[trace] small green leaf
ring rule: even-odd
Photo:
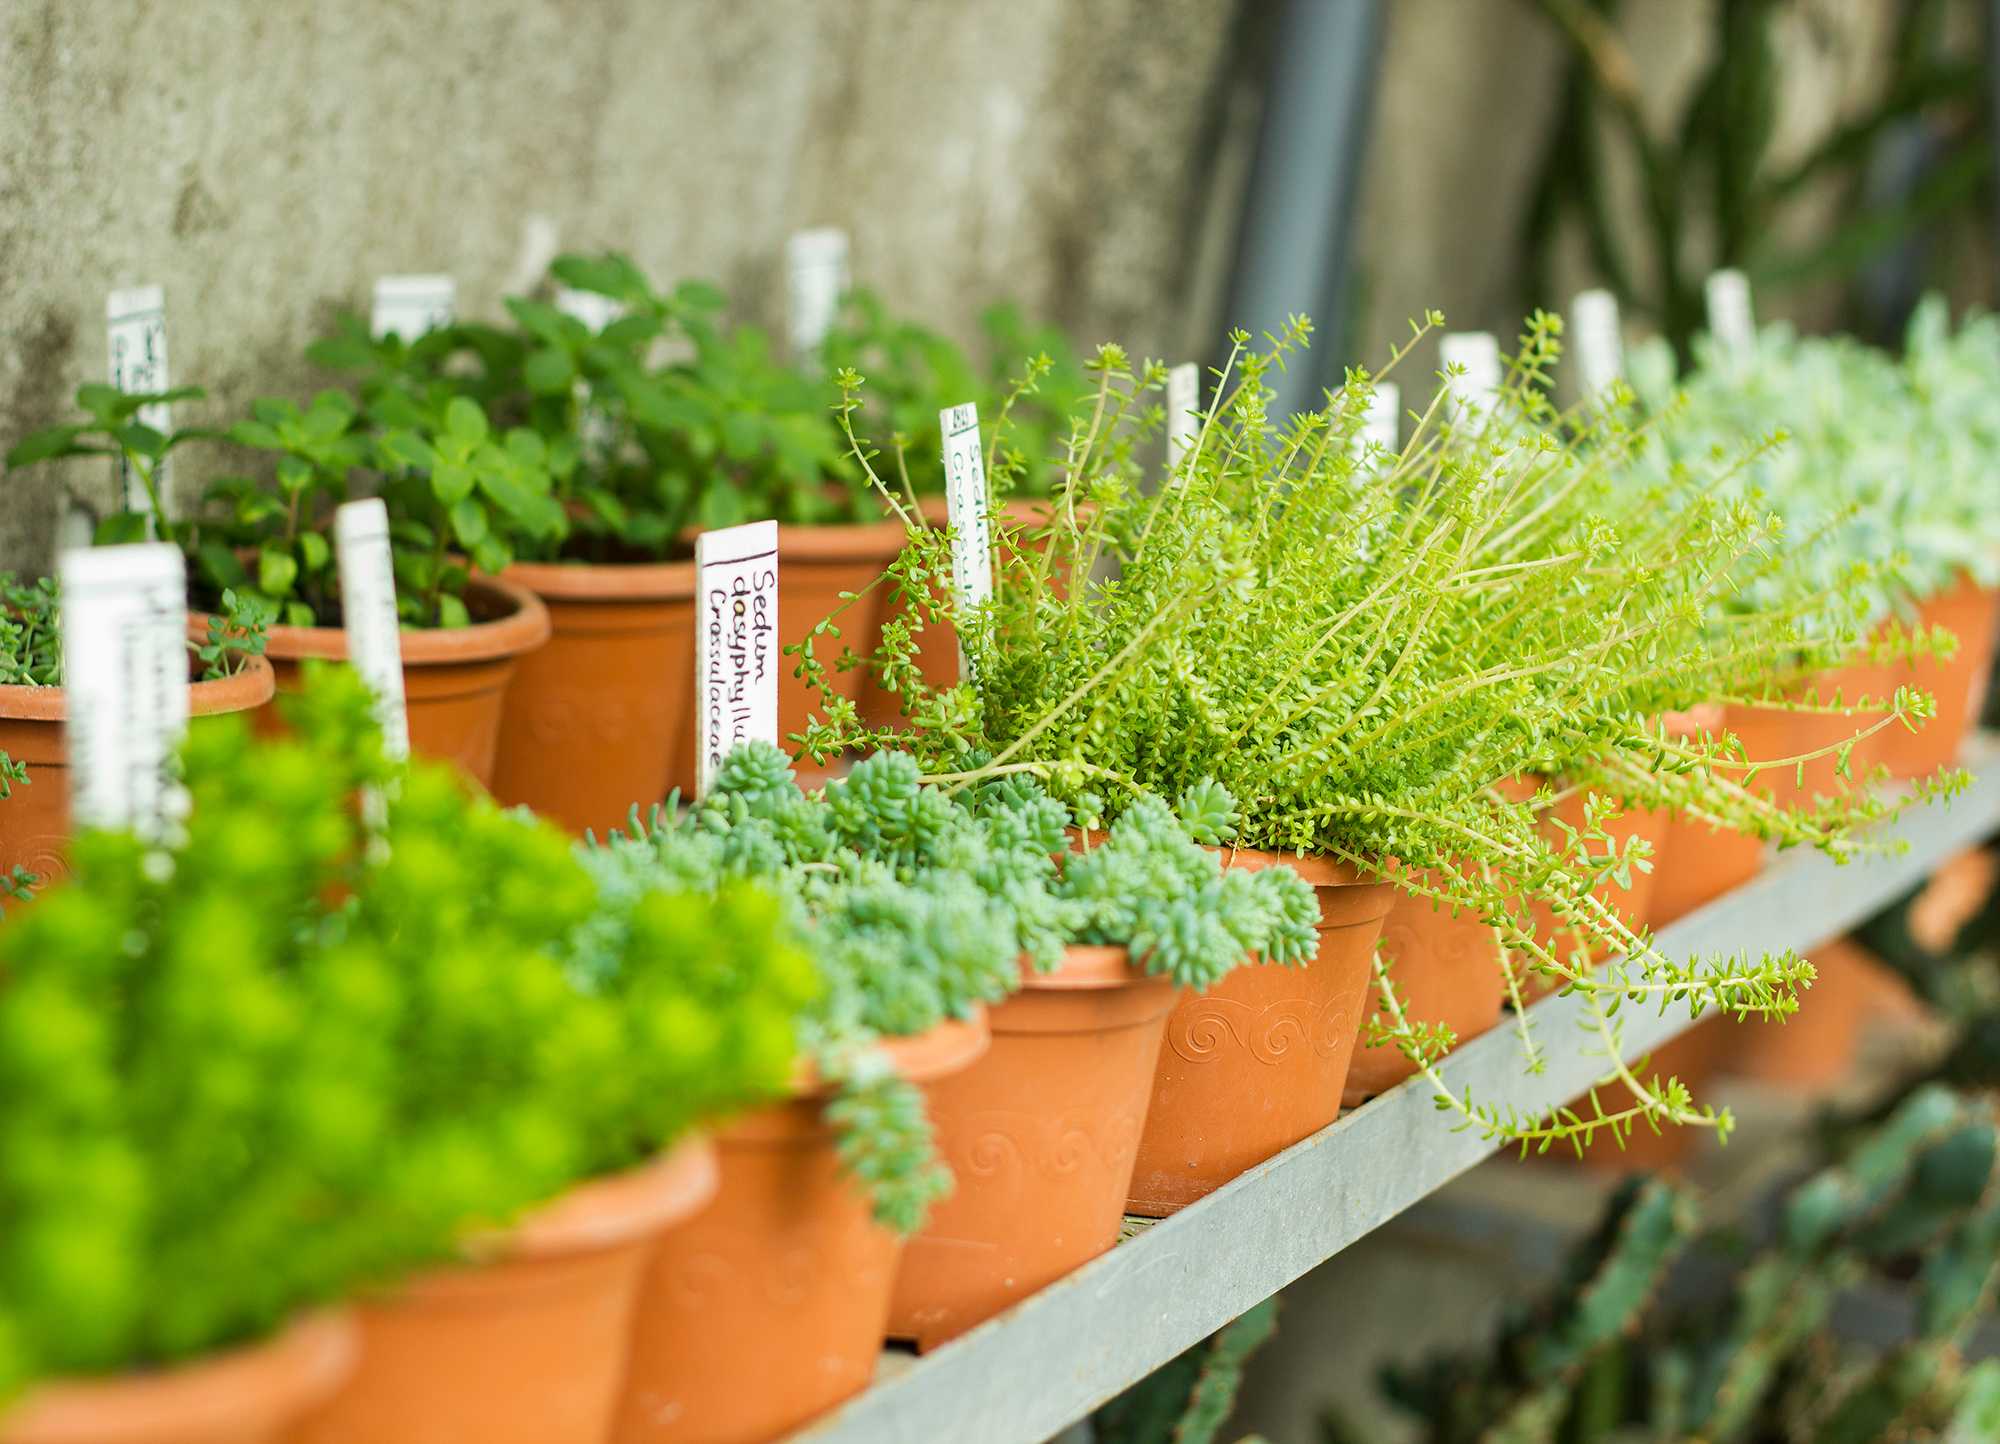
[[[484,507],[476,500],[466,496],[450,506],[449,516],[453,532],[460,544],[468,548],[473,548],[487,538],[489,530],[487,514]]]
[[[447,629],[467,627],[471,624],[470,614],[462,598],[448,594],[438,597],[439,627]]]
[[[276,478],[282,490],[288,495],[295,495],[305,490],[314,481],[315,473],[311,463],[300,457],[288,455],[279,460],[276,467]]]
[[[331,549],[324,536],[317,532],[308,531],[301,534],[297,539],[298,550],[304,567],[309,572],[323,571],[330,559]]]
[[[288,552],[268,546],[260,552],[258,568],[258,587],[269,597],[280,598],[290,594],[298,573],[298,563]]]
[[[266,450],[282,449],[284,444],[277,432],[271,425],[255,420],[238,421],[229,428],[227,435],[238,444]]]
[[[528,356],[523,366],[523,376],[530,390],[539,395],[557,395],[567,390],[575,379],[576,371],[573,359],[568,351],[554,346],[539,348]]]
[[[472,494],[475,483],[474,475],[470,468],[459,463],[440,460],[429,476],[432,494],[440,504],[449,508]]]
[[[487,417],[477,403],[465,397],[454,397],[447,405],[445,413],[445,430],[454,437],[475,444],[486,439],[489,432]]]

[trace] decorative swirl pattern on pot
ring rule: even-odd
[[[1294,1058],[1329,1057],[1338,1051],[1342,1043],[1341,1010],[1338,1000],[1316,1005],[1310,998],[1285,999],[1257,1008],[1232,999],[1211,996],[1184,1000],[1169,1018],[1165,1040],[1174,1053],[1188,1063],[1200,1065],[1218,1062],[1234,1053],[1246,1053],[1262,1066],[1280,1066]]]
[[[1021,1111],[988,1110],[969,1116],[957,1130],[961,1140],[952,1147],[950,1161],[955,1171],[999,1188],[1018,1189],[1038,1180],[1060,1181],[1125,1170],[1136,1153],[1141,1127],[1139,1114],[1126,1110],[1095,1122],[1072,1118],[1047,1119]]]

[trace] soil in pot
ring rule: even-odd
[[[1058,971],[1044,975],[1024,966],[1022,991],[989,1010],[992,1046],[972,1067],[932,1084],[930,1094],[939,1147],[957,1179],[954,1192],[934,1208],[926,1229],[906,1245],[896,1279],[888,1332],[928,1349],[957,1336],[1110,1248],[1117,1240],[1166,1020],[1176,998],[1172,980],[1134,968],[1121,947],[1071,947]]]
[[[1448,905],[1399,887],[1381,926],[1379,949],[1390,965],[1390,975],[1407,1016],[1414,1022],[1446,1024],[1461,1043],[1490,1029],[1500,1018],[1505,992],[1499,936],[1493,927],[1467,910],[1454,915]],[[1362,1044],[1356,1048],[1343,1091],[1344,1106],[1354,1107],[1392,1088],[1416,1072],[1415,1065],[1392,1043]],[[1379,1014],[1380,992],[1371,978],[1362,1026]],[[1430,874],[1418,875],[1425,884],[1435,881]]]
[[[1934,695],[1936,714],[1914,732],[1898,725],[1879,734],[1871,756],[1902,780],[1928,775],[1955,762],[1967,731],[1982,707],[1991,678],[1996,634],[2000,629],[2000,589],[1982,588],[1963,574],[1952,587],[1924,601],[1917,610],[1918,625],[1945,628],[1958,638],[1958,649],[1949,662],[1918,661],[1905,668],[1898,679]]]
[[[486,1262],[435,1272],[358,1311],[362,1330],[361,1361],[347,1385],[298,1430],[293,1444],[386,1444],[391,1441],[473,1441],[479,1444],[603,1444],[623,1373],[636,1293],[651,1247],[665,1230],[703,1207],[715,1192],[717,1174],[713,1151],[704,1140],[689,1140],[644,1167],[581,1185],[522,1221],[492,1244],[493,1256]]]
[[[546,607],[530,590],[500,578],[474,577],[464,597],[475,621],[468,627],[446,629],[404,629],[401,634],[408,727],[413,753],[453,762],[484,787],[492,782],[504,695],[521,656],[543,645],[551,631]],[[348,657],[345,633],[341,627],[297,627],[271,626],[266,652],[275,670],[277,692],[290,695],[303,689],[302,663],[309,658],[343,661]],[[256,723],[267,734],[281,733],[285,727],[275,703],[259,710]],[[190,631],[205,636],[207,617],[197,613],[190,618]]]
[[[0,686],[0,751],[28,768],[29,784],[12,788],[12,796],[0,802],[0,873],[19,865],[48,882],[67,875],[66,849],[70,828],[70,776],[64,728],[67,692],[63,687]],[[189,682],[190,719],[266,707],[274,693],[273,667],[262,658],[251,658],[240,672],[218,680]]]
[[[711,1206],[658,1241],[646,1269],[633,1327],[624,1385],[610,1437],[614,1444],[761,1444],[784,1434],[868,1386],[884,1339],[901,1239],[874,1221],[868,1193],[841,1168],[835,1130],[825,1115],[826,1093],[807,1080],[793,1099],[748,1115],[717,1134],[721,1187]],[[988,1044],[982,1017],[884,1044],[899,1072],[927,1087],[975,1062]]]
[[[502,577],[535,593],[547,608],[551,630],[547,644],[520,657],[504,696],[492,789],[502,804],[527,806],[578,833],[624,827],[633,803],[643,812],[674,788],[691,797],[695,780],[694,563],[614,565],[516,563]]]
[[[289,1438],[290,1426],[339,1387],[353,1365],[356,1353],[355,1330],[347,1313],[329,1312],[307,1316],[268,1340],[177,1367],[98,1380],[65,1381],[38,1387],[0,1418],[0,1444],[277,1444]]]
[[[1242,964],[1207,993],[1184,995],[1169,1016],[1135,1168],[1128,1212],[1160,1218],[1185,1206],[1336,1120],[1367,1001],[1374,950],[1396,889],[1332,860],[1241,850],[1224,854],[1228,867],[1294,866],[1316,891],[1321,911],[1319,954],[1305,969],[1268,964]]]

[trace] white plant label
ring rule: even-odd
[[[1201,423],[1200,410],[1200,373],[1197,363],[1183,363],[1172,368],[1168,375],[1167,398],[1167,457],[1169,472],[1176,472],[1185,456],[1196,444]]]
[[[1623,374],[1623,357],[1619,309],[1616,297],[1607,289],[1591,289],[1579,293],[1572,302],[1571,317],[1580,394],[1585,399],[1594,399],[1613,386]]]
[[[954,590],[961,612],[969,614],[990,601],[994,592],[988,495],[976,403],[966,403],[940,411],[948,522],[952,530],[952,566]],[[960,676],[966,677],[968,669],[961,636],[960,643]]]
[[[371,315],[371,335],[379,340],[393,334],[410,343],[433,330],[451,324],[455,317],[456,287],[452,275],[384,275],[375,282]]]
[[[386,507],[379,497],[341,504],[335,516],[335,541],[348,659],[371,691],[387,757],[399,761],[408,757],[410,751],[400,640],[400,627]]]
[[[1384,380],[1373,383],[1373,391],[1356,440],[1360,454],[1364,457],[1378,447],[1384,457],[1395,457],[1400,451],[1401,398],[1399,385],[1393,381]]]
[[[778,744],[777,691],[779,662],[777,522],[768,520],[702,533],[696,541],[698,620],[696,639],[697,696],[697,797],[706,797],[722,761],[737,746],[753,740]]]
[[[1454,425],[1464,425],[1472,416],[1484,416],[1492,411],[1502,385],[1501,359],[1496,338],[1488,332],[1445,333],[1440,342],[1441,369],[1445,371],[1450,395],[1449,418]]]
[[[559,285],[554,293],[554,304],[558,311],[581,322],[593,335],[601,333],[606,327],[626,313],[623,304],[614,298],[601,293]]]
[[[1744,355],[1755,348],[1755,323],[1749,281],[1741,270],[1721,269],[1710,274],[1705,281],[1705,299],[1709,332],[1727,355]]]
[[[163,842],[186,814],[188,799],[172,773],[174,751],[187,725],[189,696],[185,568],[179,548],[161,542],[72,550],[60,562],[65,683],[65,726],[75,824],[82,827],[129,829],[149,841]]]
[[[115,290],[106,298],[108,383],[126,393],[164,392],[170,387],[168,367],[163,288],[157,285]],[[120,510],[145,512],[149,505],[143,483],[122,455],[115,462]],[[171,429],[171,405],[157,402],[139,409],[134,420],[163,433]],[[164,502],[170,495],[170,457],[155,462],[154,481]]]
[[[803,359],[818,353],[837,316],[840,299],[849,287],[849,240],[844,230],[826,226],[794,233],[787,242],[786,257],[789,344],[793,357]]]

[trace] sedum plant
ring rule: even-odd
[[[892,1073],[873,1042],[920,1033],[1006,997],[1019,986],[1022,966],[1053,971],[1071,942],[1128,947],[1136,964],[1190,987],[1206,988],[1252,954],[1285,963],[1305,963],[1316,947],[1316,907],[1310,889],[1288,868],[1228,875],[1200,841],[1228,835],[1236,809],[1225,789],[1204,785],[1185,797],[1180,816],[1154,798],[1127,809],[1099,842],[1071,853],[1072,812],[1026,777],[1006,777],[959,796],[921,784],[912,758],[878,752],[811,797],[800,791],[786,757],[772,746],[752,743],[730,753],[707,800],[677,815],[661,812],[595,851],[593,869],[664,877],[681,886],[715,886],[730,878],[757,878],[785,891],[828,986],[804,1026],[808,1048],[837,1093],[831,1106],[847,1167],[870,1187],[881,1220],[912,1232],[950,1180],[933,1153],[919,1093]]]
[[[255,1339],[293,1315],[441,1258],[575,1181],[640,1162],[698,1121],[775,1093],[793,1066],[793,1019],[817,987],[772,895],[742,884],[703,897],[651,887],[606,896],[555,829],[472,796],[442,767],[385,763],[364,687],[346,670],[319,672],[292,716],[296,737],[252,743],[238,717],[192,732],[182,758],[192,804],[181,839],[159,850],[121,833],[84,833],[73,844],[74,875],[0,930],[0,1401],[40,1378],[151,1368]],[[357,795],[385,798],[379,828],[364,825]]]
[[[911,620],[889,626],[868,665],[904,705],[903,725],[872,728],[824,685],[825,710],[798,740],[815,761],[845,749],[904,747],[933,779],[955,786],[1032,775],[1064,802],[1100,796],[1113,817],[1140,794],[1172,795],[1209,778],[1243,801],[1243,844],[1326,855],[1488,919],[1500,930],[1514,992],[1524,968],[1580,995],[1609,1077],[1629,1087],[1633,1102],[1533,1118],[1450,1093],[1433,1066],[1451,1038],[1403,1014],[1387,962],[1382,1031],[1417,1062],[1461,1124],[1532,1147],[1675,1122],[1727,1129],[1730,1116],[1697,1104],[1679,1080],[1641,1077],[1620,1048],[1620,1007],[1675,1004],[1743,1016],[1788,1014],[1812,970],[1794,954],[1673,960],[1594,893],[1606,876],[1644,862],[1643,843],[1621,852],[1602,829],[1605,806],[1570,846],[1551,841],[1507,788],[1522,775],[1562,775],[1586,763],[1619,776],[1618,796],[1682,808],[1787,845],[1814,845],[1843,860],[1875,846],[1855,830],[1908,804],[1853,792],[1789,813],[1744,783],[1756,769],[1803,759],[1747,759],[1727,734],[1674,735],[1660,716],[1708,699],[1786,700],[1790,686],[1859,646],[1879,569],[1856,561],[1818,588],[1760,586],[1793,573],[1798,538],[1753,498],[1718,485],[1758,447],[1642,475],[1638,465],[1672,417],[1640,420],[1618,406],[1560,418],[1544,397],[1561,338],[1557,318],[1536,316],[1498,396],[1483,407],[1451,408],[1441,388],[1395,455],[1361,443],[1374,378],[1357,370],[1318,412],[1275,418],[1263,378],[1307,340],[1302,318],[1258,353],[1241,332],[1185,458],[1153,487],[1141,463],[1159,425],[1163,369],[1106,346],[1094,364],[1098,386],[1067,441],[1052,516],[1035,526],[996,522],[994,599],[974,610],[956,602],[943,535],[916,534],[890,576],[913,599]],[[964,646],[968,681],[940,689],[918,665],[924,630],[949,620]],[[1536,936],[1537,903],[1585,945],[1562,953]],[[1927,716],[1929,699],[1905,690],[1890,702],[1881,726]],[[861,382],[841,377],[854,455],[866,466],[869,450],[852,432]],[[808,681],[825,680],[810,638],[795,650]],[[1947,775],[1911,794],[1926,799],[1963,782]],[[1724,601],[1769,590],[1769,603],[1739,610]],[[1524,1011],[1528,1067],[1541,1064]]]
[[[1741,493],[1755,492],[1795,530],[1825,532],[1815,573],[1793,575],[1791,585],[1820,585],[1837,568],[1900,553],[1903,565],[1873,598],[1876,610],[1945,590],[1964,572],[1986,587],[2000,582],[2000,519],[1991,503],[1994,471],[2000,464],[2000,430],[1991,417],[1990,398],[2000,383],[2000,318],[1973,314],[1954,334],[1943,298],[1931,297],[1916,309],[1900,359],[1851,339],[1801,336],[1784,323],[1763,327],[1746,353],[1737,355],[1704,336],[1695,342],[1693,370],[1676,379],[1673,352],[1659,341],[1634,351],[1633,385],[1647,405],[1676,413],[1659,457],[1668,463],[1695,458],[1748,432],[1783,428],[1789,444],[1769,449],[1735,474],[1731,484]]]

